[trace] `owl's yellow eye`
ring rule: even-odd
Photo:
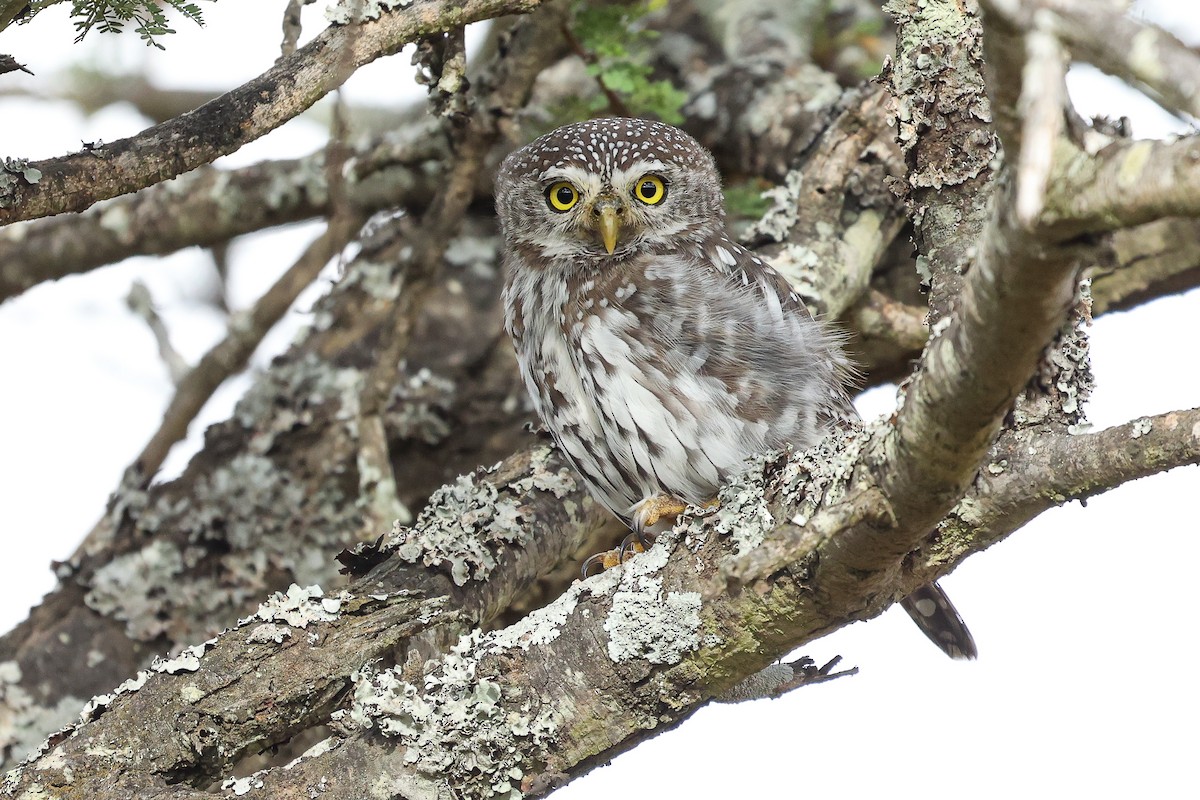
[[[661,177],[652,174],[648,174],[639,179],[634,189],[634,196],[641,201],[649,205],[655,205],[661,202],[665,198],[667,191],[667,185]]]
[[[547,199],[550,206],[555,212],[565,212],[569,210],[578,202],[579,196],[577,191],[572,184],[566,181],[560,181],[551,185],[547,190]]]

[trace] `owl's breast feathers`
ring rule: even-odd
[[[558,268],[521,269],[521,263],[511,264],[506,296],[507,325],[516,345],[522,373],[539,414],[561,447],[604,504],[623,517],[641,499],[663,491],[697,504],[711,497],[722,479],[741,468],[746,457],[787,443],[802,449],[818,441],[830,419],[851,413],[843,387],[845,362],[836,339],[811,318],[781,276],[747,251],[721,235],[674,252],[642,255],[598,269]]]

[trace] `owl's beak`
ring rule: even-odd
[[[618,241],[620,229],[620,222],[615,205],[606,202],[599,209],[599,229],[604,246],[608,254],[612,255]]]

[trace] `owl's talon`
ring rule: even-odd
[[[652,535],[642,532],[634,531],[624,538],[619,548],[622,563],[637,554],[648,550],[653,544],[656,537]]]
[[[624,556],[621,548],[614,549],[595,554],[587,558],[581,566],[581,578],[586,579],[594,574],[598,574],[623,562]]]

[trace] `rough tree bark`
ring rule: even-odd
[[[555,93],[596,90],[568,52],[569,9],[557,2],[446,4],[430,0],[331,29],[260,78],[112,149],[103,177],[87,153],[38,163],[39,183],[10,170],[0,185],[0,221],[33,220],[0,233],[0,297],[125,257],[217,242],[282,221],[326,216],[334,250],[366,213],[400,205],[406,212],[359,232],[360,249],[317,309],[313,328],[270,368],[175,481],[151,485],[156,459],[132,465],[95,529],[59,572],[60,586],[0,643],[0,745],[9,761],[31,755],[3,781],[7,797],[309,797],[474,797],[542,795],[731,692],[792,649],[851,621],[868,618],[1051,507],[1200,459],[1200,409],[1180,410],[1095,433],[1083,432],[1081,403],[1090,388],[1084,327],[1091,315],[1144,302],[1200,282],[1200,141],[1133,142],[1069,115],[1061,86],[1068,52],[1133,81],[1170,108],[1193,114],[1200,57],[1145,24],[1089,9],[1069,0],[954,2],[890,3],[897,48],[877,82],[843,85],[848,68],[788,27],[790,2],[723,19],[741,45],[723,46],[699,8],[676,2],[649,23],[668,29],[653,66],[689,91],[683,124],[713,149],[727,175],[770,182],[771,207],[743,235],[787,275],[816,310],[849,326],[869,383],[909,376],[895,417],[835,434],[811,452],[767,454],[721,492],[719,506],[686,516],[645,555],[585,582],[572,582],[579,558],[621,536],[546,443],[535,439],[498,310],[497,243],[486,200],[495,163],[539,126]],[[434,115],[351,148],[226,173],[202,165],[292,116],[364,63],[420,38]],[[462,81],[462,25],[513,12],[485,63]],[[294,761],[221,782],[251,756],[317,729],[325,737]],[[1096,31],[1142,41],[1142,61],[1117,59]],[[172,186],[152,184],[194,168]]]

